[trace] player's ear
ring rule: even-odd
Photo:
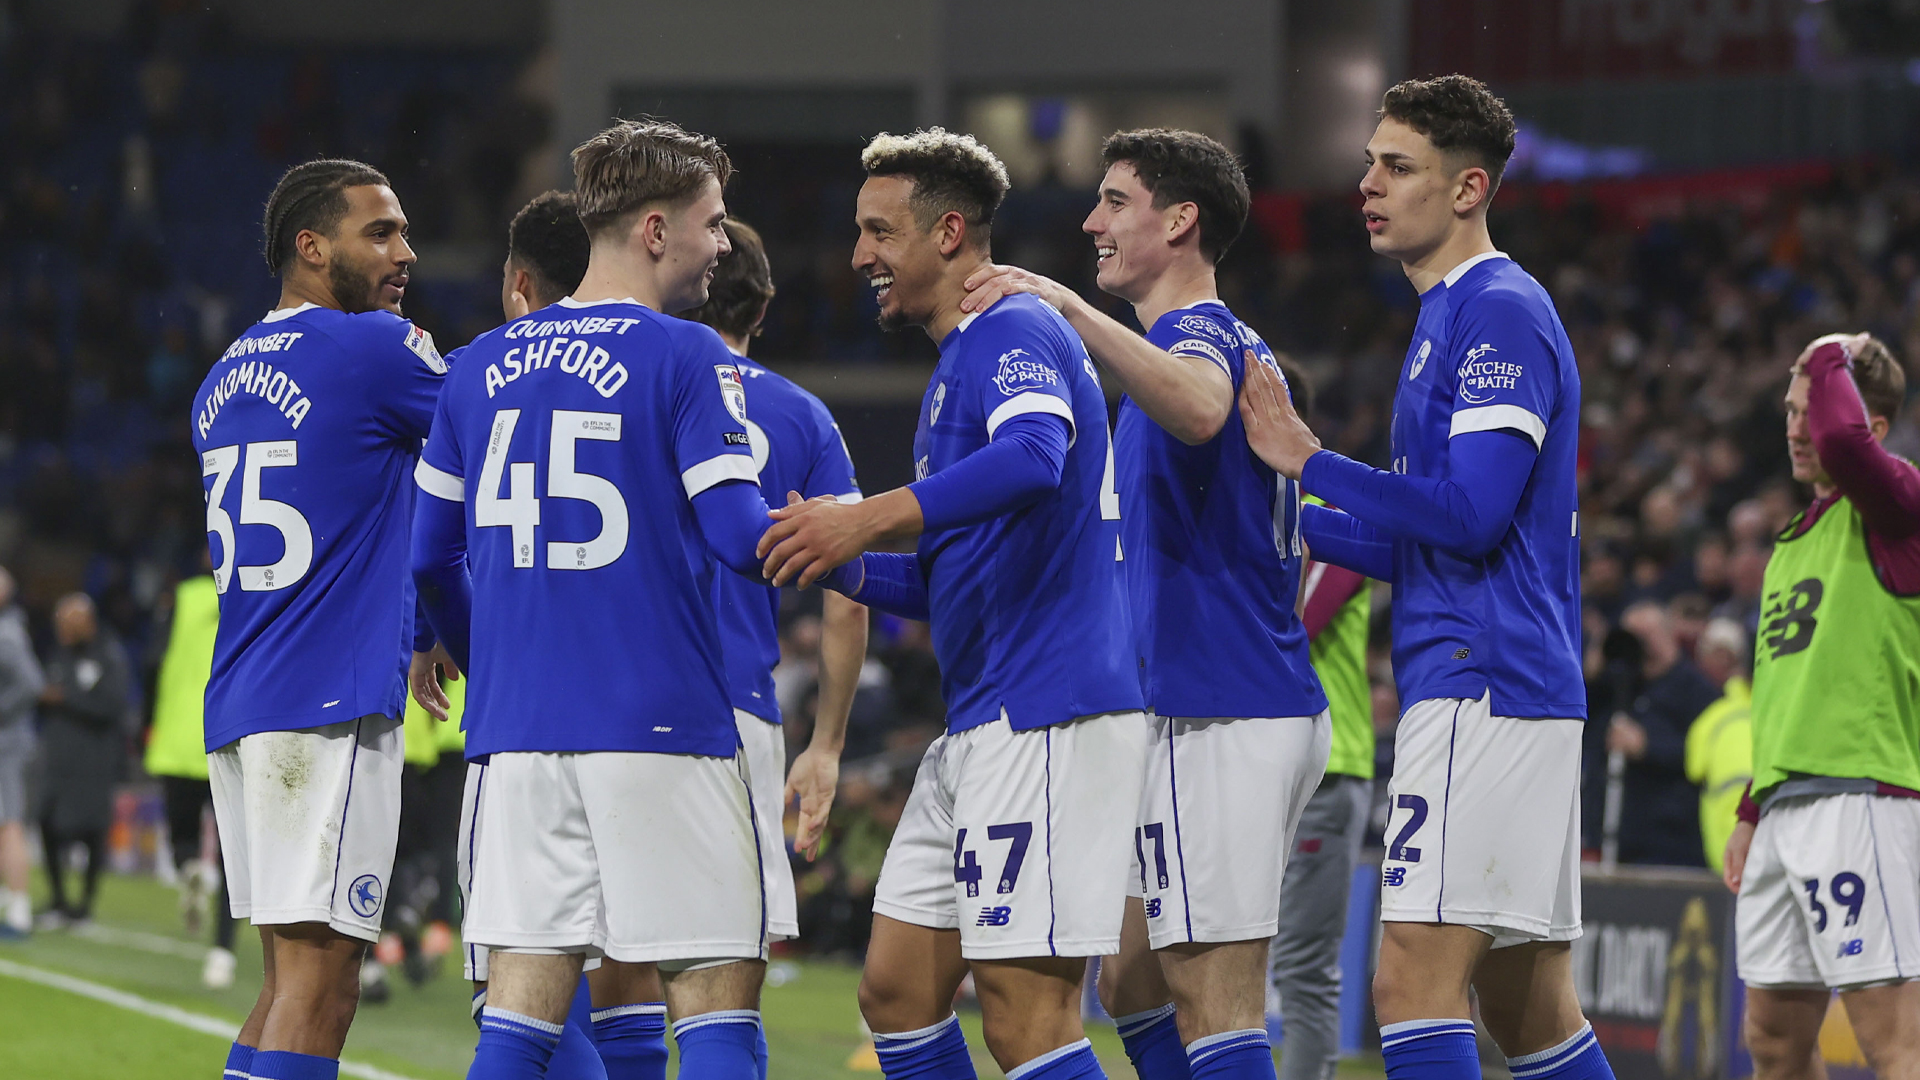
[[[667,223],[665,214],[655,208],[642,212],[636,223],[635,234],[648,251],[656,257],[664,256],[666,248]]]
[[[293,244],[296,257],[302,262],[313,268],[318,269],[327,265],[330,255],[330,243],[327,237],[312,229],[304,229],[296,234]]]
[[[1168,208],[1165,216],[1166,238],[1169,244],[1178,244],[1198,227],[1198,211],[1197,204],[1190,202],[1184,202]]]
[[[1870,431],[1876,442],[1884,442],[1890,430],[1890,421],[1886,416],[1875,416],[1869,418]]]
[[[1491,194],[1491,178],[1487,170],[1479,166],[1470,166],[1460,173],[1456,181],[1456,190],[1454,198],[1455,213],[1465,215],[1484,207]]]
[[[511,314],[513,318],[519,318],[533,310],[532,295],[532,283],[529,275],[524,269],[516,268],[510,293]]]
[[[968,240],[967,232],[968,228],[964,215],[957,211],[949,211],[941,215],[933,228],[933,238],[940,254],[944,257],[951,258]]]

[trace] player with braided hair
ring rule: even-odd
[[[357,1003],[359,963],[366,943],[376,939],[397,840],[402,760],[401,724],[413,605],[407,558],[413,471],[446,367],[427,332],[399,315],[415,257],[400,204],[381,172],[356,161],[318,160],[289,169],[267,201],[263,255],[281,282],[280,302],[218,358],[193,400],[192,435],[206,482],[207,524],[220,617],[204,714],[209,773],[234,918],[250,918],[261,932],[265,979],[260,997],[228,1056],[227,1075],[331,1080]]]

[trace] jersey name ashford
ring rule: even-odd
[[[201,437],[206,437],[214,420],[227,400],[239,393],[244,392],[260,397],[281,410],[296,430],[311,408],[311,401],[291,377],[264,361],[248,361],[237,365],[208,392],[205,403],[195,421]],[[223,360],[256,353],[285,351],[306,334],[302,332],[283,332],[255,338],[243,338],[235,342],[222,356]]]
[[[532,373],[553,368],[582,379],[604,398],[610,398],[628,382],[628,370],[604,349],[576,335],[624,334],[642,320],[616,317],[587,317],[556,321],[537,321],[511,324],[504,333],[507,339],[528,338],[536,339],[507,352],[497,364],[489,364],[484,373],[485,390],[490,399],[506,385]]]

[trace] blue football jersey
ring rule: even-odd
[[[1308,637],[1295,609],[1302,559],[1299,484],[1277,476],[1251,453],[1237,408],[1215,439],[1189,447],[1157,424],[1129,398],[1122,398],[1115,435],[1125,569],[1147,705],[1161,715],[1183,717],[1288,717],[1317,715],[1327,703],[1310,661]],[[1170,311],[1155,321],[1146,338],[1172,354],[1198,357],[1221,367],[1238,393],[1248,361],[1278,367],[1270,347],[1217,300]]]
[[[220,622],[206,695],[205,738],[209,752],[250,733],[310,728],[377,713],[398,718],[403,708],[414,604],[407,543],[414,499],[411,478],[446,369],[428,332],[389,312],[346,313],[309,304],[272,312],[240,336],[214,364],[194,397],[191,435],[202,464],[209,542],[220,603]]]
[[[464,503],[472,601],[466,753],[471,759],[497,752],[653,752],[733,756],[736,739],[715,615],[712,559],[690,500],[720,482],[755,480],[736,360],[712,329],[621,300],[586,304],[564,299],[475,339],[449,377],[417,475],[423,493]]]
[[[1477,698],[1490,690],[1493,715],[1524,717],[1586,717],[1582,667],[1576,471],[1581,388],[1574,353],[1548,292],[1504,254],[1494,253],[1464,263],[1425,293],[1394,403],[1391,439],[1394,472],[1435,478],[1448,474],[1450,438],[1467,433],[1510,429],[1530,440],[1539,452],[1506,534],[1488,556],[1469,559],[1404,539],[1394,540],[1393,663],[1403,708],[1433,697]]]
[[[1017,731],[1042,727],[1084,716],[1143,708],[1120,569],[1119,517],[1105,402],[1093,364],[1077,335],[1054,309],[1029,294],[1016,294],[965,320],[940,343],[941,358],[923,401],[914,447],[916,476],[924,479],[987,445],[998,427],[1012,417],[1032,413],[1059,415],[1071,425],[1072,435],[1059,487],[1020,511],[976,524],[922,533],[916,552],[928,585],[932,639],[941,672],[950,733],[1006,717]]]
[[[845,502],[858,502],[860,494],[842,435],[822,401],[787,379],[742,356],[737,358],[746,397],[746,431],[763,494],[771,505],[785,505],[787,492],[798,491],[804,499],[830,494]],[[716,560],[714,566],[715,598],[732,706],[777,724],[782,720],[771,672],[779,660],[778,621],[781,589],[749,580]]]

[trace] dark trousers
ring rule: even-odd
[[[183,868],[192,860],[212,853],[203,852],[203,816],[212,804],[209,781],[167,776],[161,778],[170,845],[176,868]],[[235,928],[231,915],[227,887],[223,871],[211,901],[215,945],[230,951],[234,947]]]
[[[76,919],[90,917],[97,890],[98,876],[105,864],[107,856],[107,829],[61,832],[55,828],[53,816],[49,815],[40,822],[53,909]],[[66,857],[73,844],[84,845],[87,857],[81,902],[77,906],[69,905],[66,888]]]

